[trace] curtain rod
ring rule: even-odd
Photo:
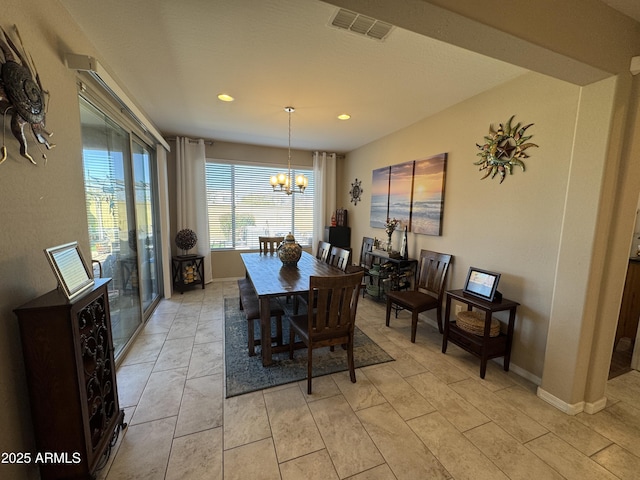
[[[208,145],[213,145],[215,141],[211,140],[205,140],[203,139],[205,144]],[[174,142],[176,141],[176,137],[174,136],[172,137],[166,137],[165,140]],[[188,141],[191,143],[198,143],[199,139],[194,139],[188,138]]]

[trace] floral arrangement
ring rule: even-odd
[[[181,229],[177,234],[175,238],[175,243],[177,247],[184,251],[187,251],[191,249],[196,245],[197,241],[197,236],[193,230],[187,229]]]
[[[385,224],[385,230],[388,236],[390,237],[398,226],[400,222],[395,218],[391,219],[387,219],[386,223]]]

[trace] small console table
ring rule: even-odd
[[[185,255],[181,256],[176,256],[172,257],[172,277],[174,289],[182,294],[185,290],[197,285],[201,285],[203,290],[205,288],[204,277],[204,256],[192,255]]]
[[[446,298],[442,352],[446,353],[448,340],[467,351],[481,358],[480,377],[484,379],[488,359],[504,356],[504,370],[508,371],[509,367],[516,312],[519,303],[505,298],[500,301],[490,302],[466,293],[461,289],[445,292]],[[451,310],[451,303],[452,299],[466,304],[468,312],[475,309],[485,312],[484,335],[476,335],[462,329],[449,319]],[[491,321],[493,312],[509,311],[509,318],[507,332],[494,337],[490,336]]]

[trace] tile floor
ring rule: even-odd
[[[479,361],[451,344],[446,355],[441,354],[441,336],[430,325],[420,322],[416,344],[409,343],[408,312],[385,328],[383,306],[365,298],[358,307],[358,325],[397,361],[357,370],[357,384],[351,384],[346,373],[313,379],[314,395],[306,396],[305,381],[228,399],[224,399],[223,297],[237,297],[236,282],[221,282],[162,301],[118,370],[119,393],[129,426],[114,449],[111,461],[99,476],[108,480],[135,479],[372,479],[581,479],[637,479],[640,468],[640,372],[633,371],[608,382],[608,408],[595,415],[567,416],[536,397],[535,386],[491,361],[484,381],[479,378]]]

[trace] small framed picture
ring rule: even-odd
[[[490,302],[500,299],[500,295],[497,291],[497,287],[500,279],[500,273],[492,272],[484,270],[474,267],[470,267],[463,291],[466,294],[473,295]]]
[[[71,299],[93,286],[94,282],[92,271],[88,267],[83,258],[77,241],[66,244],[45,249],[44,251],[58,281],[59,286],[63,291],[67,298]]]

